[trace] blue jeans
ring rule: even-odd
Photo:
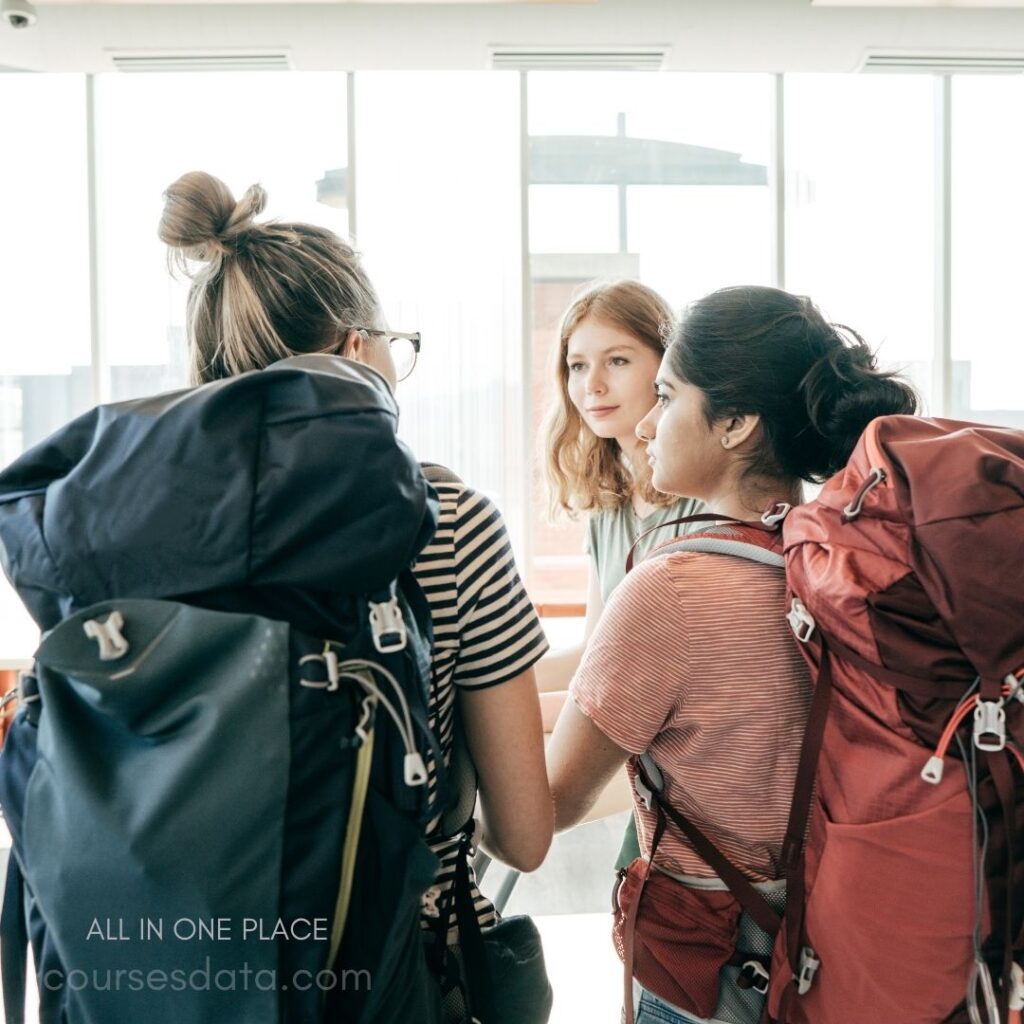
[[[705,1019],[695,1017],[666,1002],[638,985],[634,983],[634,997],[636,1009],[635,1016],[635,1024],[707,1024]]]

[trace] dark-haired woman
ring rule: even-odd
[[[809,698],[809,680],[783,614],[785,580],[781,569],[739,558],[686,550],[650,558],[629,574],[612,596],[585,654],[547,752],[558,830],[578,822],[611,776],[635,755],[648,754],[664,778],[664,801],[691,821],[777,907],[785,900],[778,866]],[[800,503],[803,481],[821,481],[843,466],[865,425],[877,415],[914,412],[917,403],[911,388],[877,368],[870,349],[853,331],[828,323],[810,300],[766,287],[739,287],[718,291],[695,303],[675,331],[656,380],[657,403],[636,429],[645,440],[657,490],[696,497],[724,517],[755,522],[777,502]],[[721,971],[717,1007],[708,1015],[639,987],[638,1022],[757,1022],[762,1004],[749,987],[738,997],[726,970]],[[698,893],[727,888],[672,823],[668,825],[653,856],[654,872]],[[636,800],[642,852],[650,860],[657,813]],[[744,916],[739,933],[755,946],[767,937]],[[684,994],[699,981],[680,976],[673,991]]]

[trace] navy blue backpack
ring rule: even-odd
[[[408,569],[436,526],[436,501],[412,456],[396,438],[397,409],[388,388],[373,371],[335,357],[305,356],[203,387],[95,409],[74,421],[0,472],[0,559],[43,634],[34,672],[23,679],[18,710],[0,759],[0,800],[13,840],[0,932],[7,1022],[23,1020],[28,943],[33,950],[43,1024],[215,1024],[435,1023],[439,1013],[438,987],[426,968],[419,927],[420,895],[433,883],[436,860],[423,841],[424,827],[441,805],[443,778],[429,786],[425,764],[438,752],[427,727],[430,613]]]

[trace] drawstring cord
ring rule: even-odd
[[[922,770],[921,777],[925,781],[936,785],[942,781],[946,753],[958,728],[972,712],[977,713],[984,703],[974,691],[980,682],[977,678],[967,694],[954,711],[946,725],[933,753]],[[1024,694],[1022,687],[1024,683],[1019,674],[1009,674],[1001,689],[1002,703],[1015,698],[1020,700]],[[1007,742],[1006,746],[1014,756],[1024,772],[1024,753],[1012,742]]]

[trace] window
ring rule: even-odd
[[[1021,127],[1021,111],[1024,106],[1024,82],[1019,77],[959,76],[953,80],[952,127],[952,410],[953,417],[1024,428],[1024,327],[1021,322],[1019,296],[1024,269],[1020,240],[1024,233],[1024,195],[1021,190],[1021,168],[1024,164],[1024,132]]]
[[[552,361],[559,317],[581,286],[594,279],[635,278],[660,291],[675,309],[718,287],[740,283],[771,284],[771,206],[768,181],[772,81],[768,76],[553,72],[529,74],[529,221],[533,310],[532,335],[533,412],[535,432],[553,395]],[[537,597],[546,601],[579,601],[585,589],[584,524],[548,523],[545,491],[538,481],[533,500],[534,555],[528,580]]]
[[[0,74],[0,106],[4,111],[4,158],[0,163],[0,455],[3,466],[92,404],[85,96],[84,75]],[[36,633],[22,605],[5,581],[0,578],[0,659],[27,657],[35,647]]]
[[[935,200],[934,79],[923,75],[883,76],[793,75],[785,79],[786,288],[812,297],[830,319],[856,328],[888,367],[906,368],[924,396],[929,396],[934,335]]]
[[[400,431],[418,458],[448,465],[471,485],[493,497],[505,515],[520,562],[523,550],[522,481],[528,465],[522,426],[522,281],[518,135],[519,79],[516,73],[481,72],[409,73],[360,73],[356,86],[357,241],[393,329],[422,332],[422,350],[414,373],[399,385]]]
[[[157,230],[163,189],[184,171],[203,168],[223,178],[238,196],[256,180],[269,189],[269,215],[313,221],[347,236],[351,224],[393,329],[422,331],[424,348],[415,373],[400,386],[401,433],[419,457],[445,463],[500,503],[533,594],[541,602],[579,603],[585,588],[584,524],[549,524],[535,441],[550,394],[557,320],[577,289],[596,278],[634,277],[659,290],[675,309],[724,284],[774,282],[773,76],[618,72],[393,72],[345,74],[246,74],[96,75],[90,92],[85,75],[0,74],[6,146],[0,181],[0,465],[98,400],[123,399],[185,384],[184,282],[171,280]],[[1014,244],[1024,225],[1017,169],[1024,160],[1024,135],[1018,126],[1024,83],[1018,77],[956,76],[952,84],[952,360],[936,366],[936,251],[942,249],[936,119],[944,101],[932,75],[794,75],[783,79],[785,287],[813,297],[831,318],[857,328],[890,366],[907,368],[937,412],[943,396],[930,396],[934,368],[951,377],[952,415],[1024,427],[1024,356],[1013,297],[1024,267]],[[6,586],[0,584],[0,657],[30,652],[35,634]],[[90,94],[95,167],[87,166]],[[350,82],[356,125],[347,124]]]
[[[348,216],[344,179],[347,160],[346,76],[342,74],[209,73],[205,74],[101,75],[96,83],[97,173],[99,224],[100,328],[110,395],[115,401],[181,386],[188,381],[184,313],[187,282],[173,280],[168,272],[166,247],[156,238],[164,189],[185,171],[205,170],[223,179],[238,199],[249,185],[259,181],[268,191],[269,203],[264,215],[318,223],[347,236]]]

